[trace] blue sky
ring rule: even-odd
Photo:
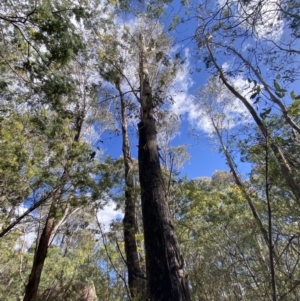
[[[203,52],[197,61],[194,55],[193,43],[190,38],[194,35],[197,26],[195,18],[179,25],[175,31],[170,33],[174,38],[174,52],[181,51],[182,56],[186,58],[186,63],[175,81],[175,88],[170,88],[170,93],[175,101],[171,109],[179,118],[181,122],[178,133],[170,143],[175,146],[183,144],[187,146],[187,150],[190,156],[190,160],[186,162],[181,171],[182,176],[186,175],[190,179],[201,177],[211,177],[216,170],[229,170],[225,162],[224,156],[218,152],[218,148],[207,140],[207,136],[210,132],[208,121],[201,114],[201,108],[197,107],[193,102],[197,89],[206,83],[210,75],[203,65]],[[268,11],[274,11],[269,5],[276,5],[276,0],[268,2],[264,1],[265,7],[261,10],[265,15],[264,26],[257,25],[257,35],[256,39],[260,39],[265,36],[274,22],[277,27],[267,38],[276,40],[281,37],[283,32],[281,20],[276,13],[269,14]],[[121,137],[111,133],[106,132],[102,137],[101,149],[104,150],[105,155],[110,155],[116,158],[121,156]],[[253,91],[244,73],[245,69],[242,63],[242,73],[229,79],[239,89],[248,100]],[[167,18],[163,19],[164,24],[167,30],[173,14],[178,13],[180,17],[186,17],[179,1],[174,1],[167,9]],[[231,102],[235,104],[236,110],[225,111],[238,125],[238,117],[245,118],[243,111],[243,105],[231,96]],[[239,40],[234,41],[233,46],[240,50],[244,55],[248,55],[247,48],[257,42],[253,37],[246,40],[239,41]],[[235,63],[234,59],[230,56],[222,55],[218,54],[217,60],[224,71],[229,70]],[[235,163],[237,163],[239,172],[245,177],[250,170],[250,164],[242,164],[239,159],[239,155],[235,154]],[[133,158],[137,158],[137,137],[135,132],[133,132],[131,142],[131,150]],[[268,77],[271,88],[273,79],[278,74],[272,74],[269,78]],[[199,135],[199,139],[195,139],[190,131],[194,130]],[[224,42],[217,32],[213,39]],[[201,71],[195,73],[195,65],[200,65]],[[267,69],[263,67],[262,73],[269,76]],[[130,15],[124,23],[128,21],[134,22]],[[106,209],[114,216],[112,207]],[[248,128],[253,129],[254,124],[249,123]],[[223,3],[223,0],[218,0],[214,3]],[[223,93],[222,96],[230,98],[229,96]],[[183,91],[176,94],[176,90]],[[253,0],[254,5],[258,0]],[[267,107],[263,102],[262,107]],[[262,109],[258,107],[258,113]],[[239,122],[243,125],[244,120]],[[230,129],[236,130],[233,126]]]
[[[180,130],[180,134],[174,138],[173,143],[174,145],[187,144],[187,149],[190,155],[190,159],[184,166],[181,172],[182,175],[187,175],[190,180],[197,177],[211,177],[215,170],[228,170],[227,166],[223,157],[207,139],[202,135],[197,139],[190,134],[191,127],[188,121],[184,120],[181,124]]]
[[[210,133],[208,121],[205,117],[201,116],[201,109],[193,104],[193,99],[198,88],[204,85],[207,81],[210,75],[203,65],[203,53],[198,60],[194,58],[194,46],[191,38],[194,34],[197,26],[196,19],[194,18],[185,23],[180,23],[178,27],[174,31],[169,33],[174,39],[174,52],[181,51],[182,57],[186,57],[186,62],[172,87],[169,88],[175,102],[170,109],[180,117],[181,122],[179,131],[172,141],[171,145],[186,145],[191,158],[184,166],[181,171],[181,175],[186,175],[190,178],[211,176],[217,170],[228,170],[224,156],[218,152],[216,145],[212,145],[205,136]],[[281,38],[283,31],[283,21],[277,18],[277,13],[272,13],[276,0],[272,2],[265,2],[261,12],[265,14],[264,25],[256,25],[257,35],[256,39],[267,37],[276,40]],[[121,136],[116,137],[115,133],[106,132],[101,139],[103,140],[101,147],[108,156],[119,157],[122,155],[121,150]],[[161,20],[168,30],[173,15],[177,13],[179,17],[188,18],[181,7],[181,1],[174,1],[167,9],[166,17]],[[243,92],[243,94],[248,100],[253,91],[247,80],[247,75],[242,74],[231,78],[232,83]],[[224,112],[231,116],[234,124],[242,124],[246,120],[237,121],[237,117],[245,118],[243,105],[231,96],[232,101],[236,108]],[[218,62],[225,71],[230,69],[235,63],[232,56],[218,55]],[[243,41],[236,40],[233,45],[243,53],[247,55],[247,47],[257,41],[253,37]],[[132,136],[131,146],[132,156],[137,159],[137,140],[135,131]],[[249,171],[249,165],[241,165],[239,158],[235,158],[239,166],[239,171],[246,176]],[[134,18],[130,15],[125,15],[120,25],[130,24],[131,27],[134,22]],[[192,129],[199,135],[200,139],[196,139],[189,133]],[[201,72],[195,72],[195,65],[201,66]],[[218,0],[215,3],[223,4],[224,0]],[[268,70],[263,68],[262,73],[266,75]],[[271,30],[269,26],[274,26],[270,34],[266,33]],[[212,37],[215,39],[220,41],[220,37]],[[182,93],[176,93],[176,89],[182,91]],[[252,128],[251,122],[248,126]],[[263,103],[262,107],[266,107]],[[256,0],[253,0],[254,5]]]
[[[200,138],[193,137],[190,132],[191,126],[187,120],[181,122],[179,134],[172,140],[172,145],[177,146],[182,144],[187,146],[188,153],[190,154],[190,160],[187,161],[181,171],[181,176],[187,175],[190,180],[197,177],[210,177],[217,170],[228,170],[224,157],[215,148],[202,134]],[[121,136],[117,136],[113,133],[109,132],[105,132],[102,137],[101,149],[104,153],[104,157],[108,155],[117,158],[122,155],[121,151],[122,145]],[[137,146],[138,142],[136,137],[131,137],[131,152],[133,157],[137,159]]]
[[[208,141],[205,130],[207,121],[198,117],[197,109],[192,103],[192,99],[195,92],[200,86],[204,85],[209,77],[209,73],[205,69],[201,60],[197,62],[191,59],[191,55],[193,44],[190,39],[195,32],[196,22],[190,21],[181,25],[173,32],[168,32],[174,39],[174,52],[181,51],[182,57],[186,57],[186,63],[183,67],[182,71],[174,85],[176,88],[170,90],[175,102],[171,110],[180,117],[181,122],[179,131],[172,141],[170,145],[186,145],[190,158],[185,164],[181,171],[182,176],[187,175],[189,179],[197,177],[211,177],[216,170],[228,170],[224,157],[218,151],[217,147]],[[103,134],[101,140],[104,142],[99,145],[104,152],[104,155],[109,155],[115,158],[122,156],[121,145],[121,137],[112,132],[107,131]],[[174,13],[177,12],[184,17],[183,11],[180,7],[180,1],[175,2],[167,9],[167,17],[162,20],[167,30]],[[134,132],[131,136],[131,150],[133,158],[137,158],[137,138]],[[122,22],[134,23],[132,17],[125,18]],[[200,72],[195,72],[195,64],[202,66]],[[194,130],[200,138],[196,139],[190,132]],[[182,91],[182,93],[176,93],[176,89]],[[244,81],[240,79],[241,85]],[[247,168],[243,171],[248,171]]]

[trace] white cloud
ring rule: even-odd
[[[37,237],[37,233],[34,231],[28,231],[30,232],[26,232],[20,237],[19,237],[17,241],[14,249],[17,250],[23,249],[23,251],[28,250],[32,245],[35,241]]]
[[[193,86],[194,82],[193,81],[190,73],[189,54],[188,50],[185,51],[186,62],[177,73],[169,92],[173,99],[174,103],[171,107],[171,109],[175,114],[179,115],[183,115],[187,113],[189,117],[195,110],[194,100],[193,102],[193,96],[189,93],[189,89]]]
[[[171,89],[171,93],[174,100],[174,103],[171,108],[173,112],[180,116],[186,115],[191,125],[196,128],[210,135],[214,132],[213,126],[209,117],[205,112],[205,111],[197,101],[198,96],[190,95],[189,90],[194,83],[189,72],[190,68],[188,58],[186,63],[178,73],[174,82],[173,88]],[[229,92],[226,87],[222,87],[222,93],[217,95],[216,104],[223,115],[222,120],[223,128],[231,129],[240,124],[248,123],[252,121],[251,117],[244,105]],[[251,90],[251,88],[247,80],[239,76],[231,79],[231,82],[238,91],[242,91],[242,95],[248,98]],[[221,66],[225,71],[230,68],[230,63],[226,62]],[[188,51],[186,53],[187,59],[189,56]],[[202,97],[201,93],[199,93]]]
[[[215,131],[213,125],[211,117],[212,116],[219,129],[223,129],[230,130],[240,125],[251,123],[252,119],[248,111],[240,100],[234,97],[228,89],[217,78],[200,88],[200,89],[194,100],[195,104],[192,112],[189,112],[189,119],[194,123],[195,127],[209,135],[213,135]],[[230,79],[232,85],[245,97],[250,101],[249,96],[252,88],[247,80],[244,79],[240,76]],[[229,67],[229,64],[224,64],[225,67]]]
[[[279,40],[283,33],[284,22],[280,16],[279,7],[281,0],[254,0],[250,1],[222,0],[218,0],[219,6],[225,9],[229,6],[231,11],[234,12],[234,15],[240,25],[238,26],[248,29],[253,29],[255,34],[256,34],[256,38],[261,39],[265,38],[275,40],[273,41]]]
[[[35,241],[37,236],[35,229],[35,227],[32,223],[28,223],[24,222],[26,223],[20,223],[15,226],[14,230],[18,229],[22,234],[17,240],[14,249],[17,250],[23,249],[23,251],[29,249]],[[23,205],[25,204],[21,204],[14,209],[14,217],[18,217],[25,213],[28,209],[28,208]],[[15,219],[11,219],[11,223],[12,222],[16,219],[14,218]]]
[[[22,249],[20,248],[26,249],[30,247],[35,238],[34,232],[32,232],[28,231],[29,227],[25,225],[27,224],[22,224],[18,223],[13,229],[14,231],[18,229],[23,235],[20,236],[16,241],[14,249],[17,250]],[[12,216],[10,220],[11,223],[15,221],[15,219],[23,214],[28,208],[24,207],[23,203],[21,205],[14,208],[13,211]],[[5,225],[1,223],[0,225],[0,229],[4,231]],[[12,208],[8,207],[9,208],[6,208],[8,212],[10,212]]]
[[[280,0],[272,0],[274,1],[266,0],[252,0],[247,6],[243,5],[239,5],[238,10],[239,16],[237,17],[242,19],[247,18],[247,22],[242,24],[247,27],[251,27],[255,29],[256,34],[259,39],[266,38],[275,40],[279,40],[283,33],[283,29],[284,23],[280,16],[278,9],[278,5],[280,5]]]
[[[227,62],[225,62],[222,64],[222,68],[225,72],[229,70],[230,66],[231,65]]]
[[[115,204],[111,201],[100,210],[97,213],[97,218],[103,227],[104,231],[109,230],[109,226],[112,221],[117,220],[122,220],[124,216],[123,212],[120,210],[115,210]]]

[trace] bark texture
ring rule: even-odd
[[[149,292],[151,301],[177,301],[190,300],[187,281],[187,277],[184,274],[184,262],[179,250],[178,244],[170,214],[166,196],[162,173],[159,161],[159,157],[156,140],[155,120],[150,117],[139,123],[139,165],[142,206],[144,230],[147,275]]]
[[[37,250],[35,255],[33,264],[30,276],[29,275],[29,280],[26,286],[25,291],[25,295],[23,301],[35,301],[37,297],[37,293],[44,264],[47,255],[48,247],[52,231],[54,227],[55,219],[55,215],[53,206],[51,206],[44,228],[40,238]]]
[[[145,289],[146,287],[143,273],[140,267],[139,258],[137,248],[136,240],[135,236],[137,232],[136,217],[136,201],[134,195],[134,184],[132,172],[133,164],[130,152],[130,148],[128,136],[128,130],[126,110],[126,102],[123,94],[121,90],[120,82],[119,79],[116,83],[116,87],[119,92],[121,104],[122,130],[122,148],[124,161],[125,183],[126,186],[125,191],[125,209],[123,221],[124,242],[128,275],[128,284],[131,296],[139,300],[145,296]]]
[[[149,80],[146,56],[147,51],[143,34],[140,37],[141,48],[140,53],[140,85],[141,121],[138,125],[139,133],[139,145],[138,150],[139,172],[141,191],[142,210],[143,218],[145,247],[146,255],[146,266],[148,283],[149,297],[150,301],[185,301],[190,300],[187,279],[184,272],[184,261],[180,252],[176,236],[169,209],[159,158],[157,142],[157,134],[155,120],[153,116],[153,102],[151,88]]]

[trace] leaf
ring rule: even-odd
[[[296,101],[292,103],[291,108],[298,108],[296,107],[300,106],[300,99],[296,100]]]
[[[6,82],[2,80],[0,80],[0,90],[3,90],[8,86],[7,82]]]
[[[293,100],[295,100],[296,96],[293,90],[292,92],[291,90],[290,95]]]
[[[262,87],[258,86],[256,88],[257,93],[260,93],[261,92],[261,88]]]
[[[284,144],[284,139],[281,137],[277,137],[276,140],[277,144],[281,146],[285,145]]]
[[[294,115],[297,116],[300,114],[300,108],[299,108],[294,111]]]
[[[281,87],[280,86],[276,80],[274,80],[274,86],[277,91],[281,91]]]
[[[178,14],[176,14],[174,15],[168,30],[171,31],[175,30],[175,29],[180,22],[180,18]]]
[[[271,108],[267,109],[265,109],[264,112],[260,113],[260,117],[263,119],[267,119],[266,118],[271,111]]]
[[[164,57],[164,53],[161,51],[160,51],[156,53],[155,56],[156,62],[158,62]]]

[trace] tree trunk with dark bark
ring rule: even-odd
[[[25,289],[25,295],[23,301],[35,301],[36,299],[41,276],[44,264],[48,251],[49,243],[53,237],[51,236],[55,227],[56,219],[56,215],[57,203],[60,199],[62,194],[62,189],[68,177],[68,170],[69,166],[67,165],[65,168],[60,180],[60,185],[59,189],[55,190],[52,201],[43,231],[41,235],[34,259],[34,260],[28,282]],[[75,124],[75,130],[74,142],[78,143],[83,123],[84,115],[80,110],[77,116]],[[71,162],[74,158],[72,154],[69,158]]]
[[[140,267],[139,258],[137,248],[136,240],[135,236],[137,232],[136,217],[136,201],[134,197],[134,184],[132,172],[133,164],[130,152],[130,148],[128,136],[128,130],[126,110],[126,102],[121,89],[120,82],[118,79],[115,84],[120,96],[121,105],[122,129],[122,148],[124,161],[125,181],[126,188],[125,189],[125,209],[123,221],[124,241],[125,247],[126,261],[128,273],[128,284],[131,296],[137,300],[142,299],[145,294],[146,285],[142,271]]]
[[[26,286],[25,291],[25,295],[23,301],[36,301],[37,293],[43,268],[45,260],[47,255],[48,247],[52,231],[54,227],[55,219],[55,212],[53,205],[52,205],[49,212],[43,231],[40,238],[37,250],[35,255],[33,264],[30,276],[29,275],[29,280]]]
[[[140,94],[141,112],[141,121],[138,125],[139,131],[139,137],[138,156],[143,220],[146,257],[146,266],[148,283],[149,297],[150,301],[183,301],[190,300],[187,278],[184,272],[184,263],[182,255],[180,253],[176,236],[169,209],[159,158],[156,127],[155,120],[153,116],[153,105],[151,88],[149,82],[144,38],[141,34],[140,39],[141,43],[140,64],[140,78],[141,90]]]

